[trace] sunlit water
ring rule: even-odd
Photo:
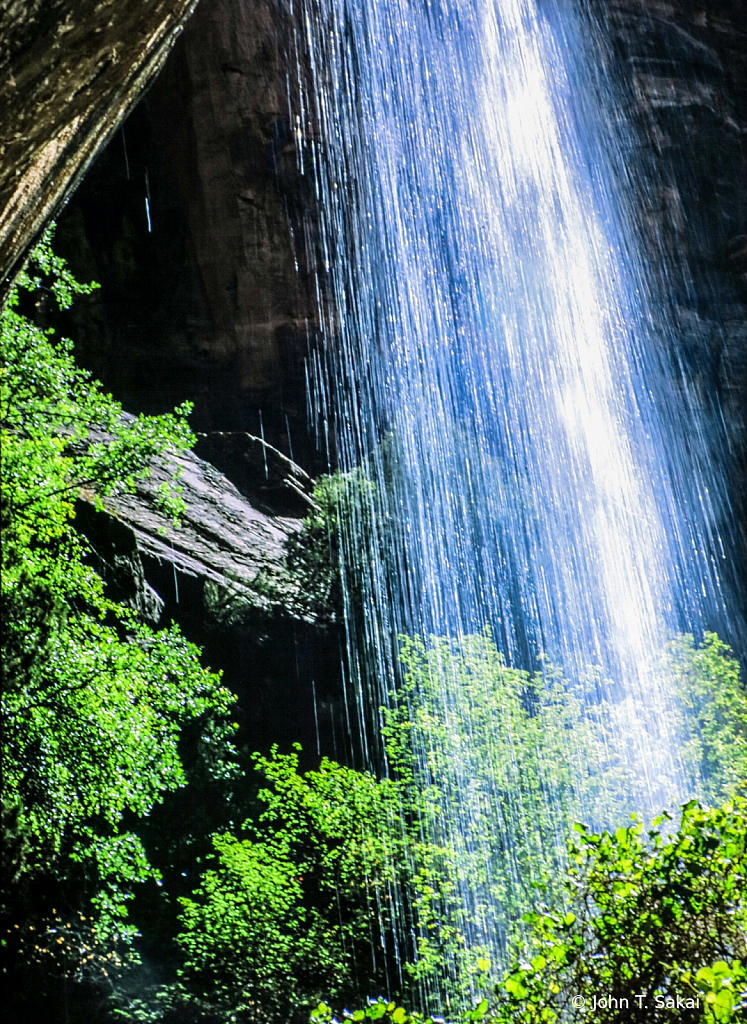
[[[324,338],[311,367],[310,388],[321,439],[333,439],[341,468],[361,467],[375,487],[364,491],[344,537],[348,582],[362,597],[363,619],[348,606],[351,686],[358,692],[359,725],[373,763],[380,749],[366,709],[384,702],[397,682],[398,635],[464,638],[489,628],[507,663],[533,668],[546,656],[572,680],[586,679],[584,701],[612,701],[629,771],[631,804],[657,807],[685,795],[677,749],[669,728],[667,676],[656,665],[673,630],[700,626],[706,608],[718,600],[716,519],[700,424],[670,363],[665,296],[652,295],[635,231],[635,194],[627,174],[627,131],[602,71],[607,55],[592,23],[571,4],[510,0],[322,0],[307,4],[299,67],[311,63],[311,82],[300,85],[305,105],[297,121],[299,159],[316,184],[321,212],[320,297]],[[477,835],[465,800],[468,768],[451,758],[448,807],[438,828],[455,847],[472,830],[470,842],[489,846],[494,837]],[[453,694],[454,672],[443,671],[441,701],[448,728],[468,736],[471,714]],[[484,920],[469,941],[501,945]],[[499,750],[507,721],[497,712],[491,725]],[[569,763],[579,756],[571,730],[567,737]]]

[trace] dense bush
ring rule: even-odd
[[[468,992],[478,958],[493,957],[503,949],[521,912],[541,899],[559,898],[569,823],[588,816],[596,828],[615,827],[637,806],[648,806],[650,798],[629,754],[629,746],[644,718],[624,702],[589,701],[589,686],[570,680],[547,664],[536,674],[507,666],[488,634],[455,640],[433,638],[428,647],[420,640],[405,639],[400,654],[404,682],[384,712],[387,752],[406,820],[414,870],[410,883],[418,940],[418,959],[409,969],[424,980],[442,976],[444,995]],[[657,668],[674,687],[669,711],[669,734],[682,755],[691,792],[712,801],[728,793],[737,780],[747,778],[747,699],[739,680],[738,664],[717,636],[708,633],[699,647],[690,636],[676,639]]]
[[[170,416],[123,418],[121,407],[73,362],[71,343],[37,327],[18,311],[19,294],[15,291],[0,320],[0,422],[2,429],[2,738],[4,871],[2,888],[3,954],[11,964],[41,962],[47,971],[74,977],[109,976],[126,955],[136,929],[127,920],[127,904],[139,884],[158,877],[131,822],[148,814],[167,791],[183,786],[185,778],[177,747],[182,728],[189,722],[225,718],[233,698],[199,662],[199,652],[173,627],[156,633],[106,596],[103,582],[88,562],[89,548],[74,522],[74,502],[82,488],[97,501],[109,492],[130,489],[156,456],[192,443],[184,407]],[[49,233],[31,256],[35,275],[22,273],[19,288],[33,294],[50,291],[64,309],[73,293],[91,290],[77,284],[49,247]],[[179,512],[178,491],[166,487],[161,494],[162,509],[171,516]],[[91,438],[92,425],[105,432],[103,441]]]
[[[511,967],[497,983],[490,982],[490,962],[481,959],[483,998],[471,1009],[451,1011],[451,1019],[462,1024],[551,1024],[562,1021],[595,1024],[645,1024],[676,1019],[687,1024],[747,1020],[747,800],[737,795],[719,808],[706,808],[694,801],[683,806],[676,829],[671,829],[669,814],[656,820],[647,831],[639,818],[613,832],[596,833],[579,824],[568,846],[568,868],[564,876],[562,908],[524,914],[528,935],[517,940]],[[383,1024],[421,1024],[424,1017],[380,998],[351,1014],[354,1021],[381,1020]],[[328,1024],[335,1019],[329,1003],[321,1003],[312,1017],[313,1024]],[[430,1017],[429,1022],[443,1022],[443,1017]]]
[[[601,1022],[649,1022],[670,1020],[674,1011],[679,1021],[724,1020],[747,1017],[747,800],[737,795],[720,808],[710,809],[692,801],[683,807],[676,832],[666,828],[667,814],[646,831],[640,819],[614,832],[595,833],[579,823],[569,847],[569,866],[565,883],[565,907],[557,913],[530,913],[523,918],[531,928],[530,937],[501,987],[500,1019],[509,1022],[552,1022],[573,1017]]]
[[[345,542],[352,536],[358,538],[362,549],[372,535],[370,526],[374,488],[362,471],[345,474],[338,471],[329,476],[323,476],[316,482],[313,493],[314,508],[304,519],[299,531],[291,535],[287,543],[288,569],[298,588],[300,606],[324,624],[342,623],[345,613],[345,593],[354,608],[359,602],[358,583],[360,576],[356,563],[365,553],[361,550],[345,550]]]
[[[666,654],[666,667],[672,680],[675,721],[673,733],[681,751],[690,791],[715,802],[747,778],[747,694],[740,678],[739,663],[716,634],[706,633],[701,644],[696,646],[691,636],[683,635],[672,641]]]
[[[185,901],[179,942],[186,954],[179,999],[194,1006],[217,1006],[245,1021],[299,1013],[320,995],[336,1005],[382,990],[418,1005],[436,1005],[438,999],[462,1006],[477,986],[482,964],[509,950],[521,914],[544,899],[560,906],[566,897],[562,882],[568,861],[566,845],[569,824],[583,808],[614,824],[627,819],[629,777],[619,716],[601,702],[592,711],[567,679],[547,667],[536,675],[506,666],[488,634],[462,640],[404,641],[401,654],[405,682],[384,714],[390,777],[381,781],[325,761],[319,771],[299,776],[295,757],[256,758],[261,777],[270,783],[261,791],[262,813],[246,824],[244,834],[216,836],[216,861],[191,899]],[[741,739],[746,705],[735,663],[717,637],[709,636],[699,648],[686,637],[673,644],[666,667],[678,682],[673,714],[681,733],[691,771],[709,768],[709,794],[724,792],[746,767]],[[611,832],[610,843],[622,842],[626,829]],[[724,733],[733,741],[712,753]]]
[[[386,968],[395,969],[395,949],[386,948],[395,932],[393,895],[405,869],[402,838],[397,841],[399,814],[394,786],[324,759],[318,771],[299,774],[297,754],[281,755],[276,751],[268,758],[254,755],[262,787],[258,795],[262,811],[246,824],[240,838],[227,833],[214,836],[215,856],[193,897],[182,899],[181,930],[177,940],[184,956],[176,1002],[187,1012],[208,1007],[247,1021],[276,1019],[307,1009],[326,992],[338,1000],[355,999],[386,982]]]

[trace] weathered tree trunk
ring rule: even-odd
[[[0,0],[0,301],[6,296],[10,281],[35,237],[57,212],[90,163],[160,69],[197,0]]]

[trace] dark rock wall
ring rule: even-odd
[[[156,626],[176,620],[239,696],[240,742],[259,748],[301,740],[307,762],[321,752],[350,759],[341,686],[339,637],[298,613],[285,567],[284,542],[308,506],[311,481],[283,453],[316,467],[315,448],[305,443],[304,355],[314,309],[303,259],[292,243],[291,225],[303,240],[312,183],[298,173],[286,92],[285,59],[288,25],[282,4],[210,0],[149,93],[122,122],[161,66],[196,0],[0,0],[0,294],[39,230],[57,211],[105,141],[110,138],[58,219],[56,250],[67,256],[79,279],[97,279],[104,287],[61,317],[42,301],[36,311],[40,322],[75,338],[79,357],[131,410],[164,411],[186,398],[193,400],[201,451],[235,477],[249,502],[214,468],[192,457],[182,465],[187,511],[182,529],[176,532],[155,513],[147,489],[97,512],[83,494],[77,506],[77,524],[89,538],[93,557],[112,594]],[[261,435],[275,441],[282,452],[265,449]]]
[[[185,397],[195,402],[194,425],[199,431],[244,430],[265,437],[285,453],[313,468],[317,463],[315,448],[307,443],[304,361],[316,314],[315,293],[304,259],[313,211],[313,182],[298,171],[286,82],[289,22],[285,3],[247,3],[241,0],[208,0],[200,6],[155,85],[94,166],[59,221],[58,247],[82,274],[97,278],[104,288],[89,305],[75,332],[82,358],[110,386],[127,407],[161,412]]]
[[[742,0],[613,0],[597,6],[612,45],[614,70],[637,137],[630,158],[642,203],[639,225],[650,260],[650,273],[669,300],[675,328],[673,360],[680,370],[683,398],[699,407],[713,462],[723,467],[725,500],[719,524],[726,555],[718,569],[734,613],[731,622],[713,622],[745,656],[747,652],[744,611],[747,606],[744,566],[747,555],[747,4]]]
[[[313,269],[315,246],[313,182],[299,171],[293,137],[296,97],[290,5],[282,0],[203,0],[154,86],[86,178],[60,221],[60,243],[79,268],[104,284],[76,332],[84,359],[129,407],[157,411],[187,397],[194,401],[196,429],[259,433],[308,468],[320,468],[319,457],[306,435],[304,359],[317,327]],[[641,140],[632,162],[651,169],[653,186],[640,220],[654,267],[674,276],[682,361],[696,391],[718,398],[732,448],[733,501],[740,502],[746,479],[747,312],[747,4],[742,0],[588,0],[597,17],[606,23],[616,71]]]

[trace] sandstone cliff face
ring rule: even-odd
[[[107,138],[136,101],[161,66],[197,0],[11,0],[0,7],[0,299],[7,288],[6,278],[16,268],[34,237],[56,211]]]

